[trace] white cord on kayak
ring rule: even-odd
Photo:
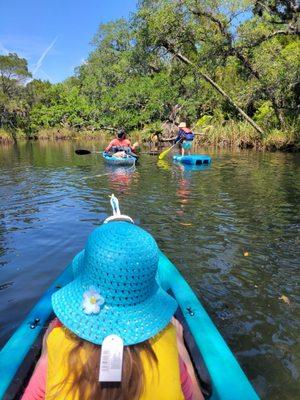
[[[113,193],[110,197],[110,201],[112,208],[114,217],[116,215],[121,215],[119,205],[119,201],[115,196]]]
[[[124,221],[134,223],[134,221],[130,217],[126,215],[122,215],[120,211],[119,202],[117,198],[113,193],[110,197],[110,202],[112,207],[113,213],[113,215],[105,219],[103,223],[106,223],[114,221]]]

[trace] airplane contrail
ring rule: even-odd
[[[52,49],[56,42],[58,38],[57,36],[48,47],[47,47],[38,60],[34,69],[32,73],[33,78],[38,71],[42,65],[43,62],[45,58],[51,49]]]

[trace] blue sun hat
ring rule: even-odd
[[[81,270],[81,266],[84,258],[84,250],[82,250],[73,258],[72,263],[72,269],[74,278],[78,276]]]
[[[154,336],[166,327],[177,309],[177,302],[163,290],[156,281],[156,275],[158,267],[159,250],[155,240],[149,233],[129,221],[126,215],[123,221],[118,207],[114,211],[114,216],[92,232],[88,239],[85,249],[77,255],[73,261],[74,281],[70,283],[52,295],[52,303],[53,309],[58,318],[65,326],[79,337],[100,346],[107,335],[115,334],[121,337],[125,345],[130,345],[142,342]]]
[[[117,198],[112,194],[110,202],[112,207],[113,213],[113,215],[105,219],[104,223],[107,223],[113,221],[125,221],[133,223],[135,222],[128,216],[120,213],[119,202]],[[76,277],[80,272],[82,268],[81,269],[84,258],[84,250],[82,250],[73,258],[72,263],[72,268],[74,277]]]

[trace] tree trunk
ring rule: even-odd
[[[259,81],[262,87],[262,89],[271,102],[277,119],[281,128],[286,126],[284,114],[283,114],[275,97],[272,92],[272,90],[267,87],[260,73],[253,67],[249,61],[240,51],[236,49],[231,45],[231,47],[233,54],[235,54],[237,58],[241,61],[244,67],[249,70],[252,75]]]
[[[266,85],[263,78],[258,70],[253,66],[248,58],[243,54],[242,49],[234,46],[233,34],[229,31],[227,26],[218,18],[214,15],[208,12],[203,11],[196,9],[191,9],[191,12],[198,17],[206,17],[211,21],[216,24],[220,32],[226,41],[232,55],[235,55],[239,59],[242,64],[260,83],[263,91],[271,102],[275,112],[275,114],[280,126],[285,126],[285,118],[283,113],[279,106],[277,101],[273,94],[271,89]],[[294,33],[290,30],[279,30],[281,31],[276,31],[269,35],[261,37],[257,42],[251,43],[251,47],[254,47],[260,44],[264,41],[268,40],[275,36],[280,35],[289,35]]]
[[[234,101],[216,82],[205,73],[200,70],[197,67],[197,71],[201,77],[214,87],[221,95],[227,99],[230,103],[239,113],[243,118],[249,122],[251,126],[253,126],[256,131],[260,133],[261,137],[264,133],[263,129],[252,120],[252,118],[247,115]],[[175,52],[171,51],[176,57],[186,64],[191,66],[196,69],[196,65],[187,58],[180,53]]]
[[[272,105],[275,112],[276,117],[279,122],[281,127],[284,128],[286,127],[286,124],[285,117],[282,111],[275,100],[276,99],[272,99]]]

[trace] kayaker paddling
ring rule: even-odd
[[[162,152],[159,156],[159,160],[160,160],[164,159],[169,152],[175,147],[179,144],[180,153],[181,157],[185,155],[185,151],[187,151],[189,155],[191,154],[190,149],[191,151],[192,144],[195,134],[188,128],[187,127],[185,122],[181,122],[178,126],[178,134],[174,142],[174,144]]]
[[[121,215],[117,202],[112,200],[114,207],[114,215],[90,235],[84,251],[76,258],[77,266],[74,280],[52,295],[52,306],[57,318],[49,327],[44,343],[44,350],[22,399],[62,399],[83,400],[88,399],[159,400],[203,400],[192,365],[183,341],[181,324],[172,318],[177,308],[177,302],[163,290],[156,280],[159,256],[159,249],[154,239],[149,233],[129,222],[129,217]]]
[[[115,157],[127,157],[125,156],[129,154],[134,156],[137,154],[135,152],[137,147],[139,146],[139,142],[135,142],[132,146],[130,140],[126,138],[126,134],[125,130],[121,129],[117,132],[117,137],[111,141],[104,151],[109,154],[113,155]]]
[[[185,122],[181,122],[178,127],[179,129],[177,138],[175,139],[175,143],[179,143],[179,147],[181,151],[181,155],[184,156],[186,151],[189,156],[191,154],[191,150],[193,141],[195,136],[191,129],[187,127],[186,123]]]

